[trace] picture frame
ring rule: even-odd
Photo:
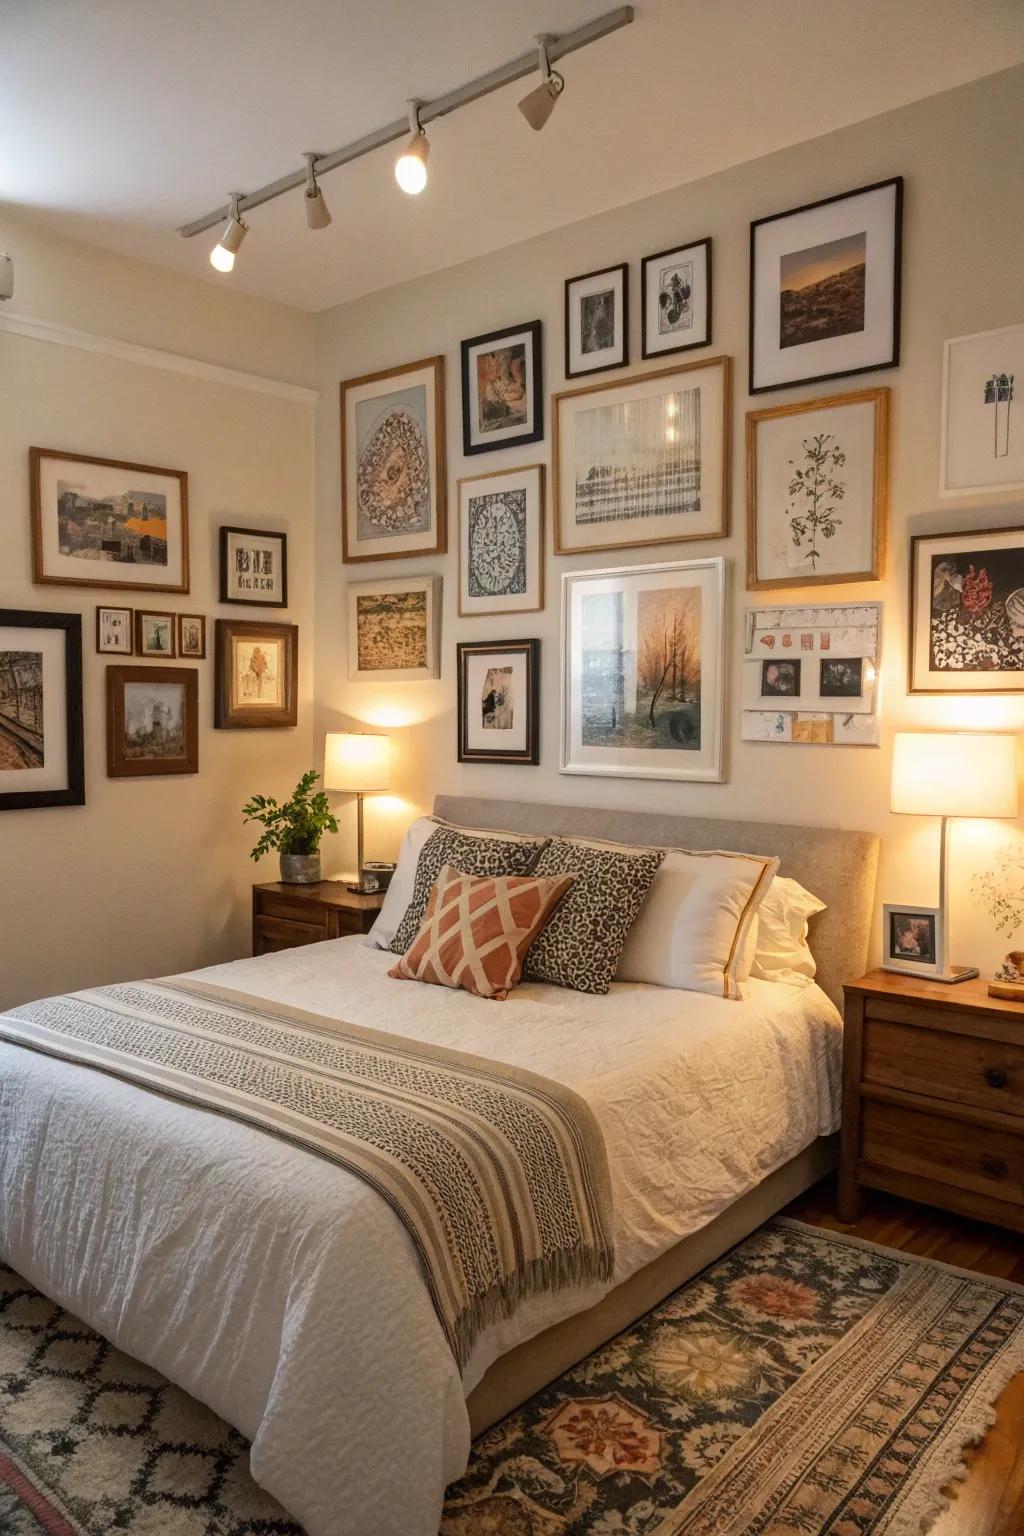
[[[134,655],[134,610],[129,607],[116,607],[96,606],[96,653],[129,656]]]
[[[939,492],[943,498],[1024,491],[1024,416],[1019,399],[1024,387],[1024,323],[945,340],[943,350],[943,380]]]
[[[287,534],[230,526],[221,526],[219,530],[219,557],[220,603],[283,608],[288,606],[287,585]]]
[[[540,639],[461,642],[457,643],[458,722],[458,762],[539,765]]]
[[[556,555],[618,550],[721,537],[728,535],[730,496],[731,358],[718,356],[576,387],[552,395],[552,501]]]
[[[80,615],[0,608],[0,812],[85,804],[85,784],[82,671],[82,623]]]
[[[460,342],[463,452],[467,456],[540,441],[544,438],[544,411],[542,337],[542,321],[534,320],[517,326],[505,327]]]
[[[725,611],[725,563],[721,557],[562,573],[562,666],[561,773],[611,777],[722,782],[724,775]]]
[[[204,615],[190,614],[178,614],[177,620],[178,655],[180,659],[201,660],[206,659],[206,619]]]
[[[579,377],[629,366],[629,264],[624,262],[564,280],[564,371],[566,379]]]
[[[215,656],[214,727],[220,729],[292,728],[297,722],[298,665],[298,625],[251,620],[217,619],[215,627]]]
[[[139,657],[150,658],[174,659],[177,655],[177,614],[146,609],[135,609],[135,652]]]
[[[1024,526],[917,535],[911,538],[909,611],[910,627],[908,692],[913,693],[1004,694],[1024,692]]]
[[[760,409],[746,414],[747,588],[753,591],[880,580],[884,571],[888,497],[889,388],[880,387]]]
[[[741,706],[741,741],[793,745],[875,747],[879,746],[879,676],[883,611],[881,603],[838,603],[811,605],[752,607],[744,613],[744,643],[740,682]],[[778,686],[778,677],[768,675],[772,668],[795,669],[792,687]]]
[[[712,345],[712,238],[703,238],[641,258],[641,356],[645,360]]]
[[[943,909],[912,904],[886,903],[882,909],[882,970],[923,977],[935,977],[942,973],[943,940]]]
[[[447,546],[447,495],[444,356],[436,355],[341,382],[340,388],[342,511],[342,552],[346,564],[446,553]],[[403,473],[391,473],[398,462]]]
[[[749,315],[749,392],[753,394],[898,366],[900,353],[901,269],[903,178],[898,176],[755,220],[750,225]]]
[[[129,778],[193,774],[198,773],[198,674],[195,668],[176,668],[108,665],[106,672],[106,696],[107,772],[109,778]]]
[[[31,447],[30,464],[33,582],[44,585],[108,587],[150,592],[185,593],[189,591],[188,486],[187,472],[59,450]]]
[[[458,479],[458,539],[459,561],[458,612],[460,617],[480,616],[538,611],[544,607],[544,465],[532,464],[513,469],[489,472]]]
[[[347,591],[349,662],[349,679],[369,681],[418,681],[440,677],[441,576],[409,576],[349,584]]]

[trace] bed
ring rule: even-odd
[[[611,837],[627,842],[772,853],[828,903],[814,936],[820,984],[803,989],[755,981],[743,1003],[635,983],[617,983],[605,998],[535,984],[523,985],[503,1004],[387,978],[391,957],[350,938],[207,969],[198,981],[530,1069],[576,1090],[587,1101],[604,1135],[611,1175],[616,1260],[611,1281],[534,1296],[483,1330],[461,1375],[439,1324],[410,1236],[375,1190],[351,1173],[252,1127],[16,1045],[0,1042],[0,1255],[44,1292],[213,1408],[251,1440],[253,1476],[316,1536],[435,1536],[444,1485],[463,1471],[472,1436],[758,1225],[829,1166],[838,1119],[841,979],[864,966],[878,844],[868,834],[443,798],[435,812],[458,825]]]

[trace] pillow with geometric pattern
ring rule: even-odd
[[[419,931],[431,891],[443,867],[447,864],[464,874],[475,876],[522,876],[530,873],[538,855],[545,845],[546,839],[455,828],[449,825],[440,825],[427,839],[419,853],[412,897],[392,940],[386,947],[394,953],[405,954]]]

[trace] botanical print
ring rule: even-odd
[[[780,346],[784,348],[863,331],[865,318],[866,231],[861,231],[813,247],[784,254],[780,261]]]
[[[38,769],[44,766],[45,757],[43,695],[43,656],[41,652],[0,650],[0,770]]]
[[[427,423],[427,388],[423,383],[355,403],[356,448],[356,535],[359,540],[385,538],[399,534],[421,533],[429,529],[431,514],[431,473]]]
[[[515,596],[525,594],[527,587],[527,492],[524,485],[499,491],[470,495],[467,502],[467,586],[469,597]]]
[[[484,729],[511,731],[514,727],[514,679],[512,666],[488,667],[484,680],[481,699],[481,724]]]
[[[880,653],[881,607],[878,603],[749,609],[745,615],[742,684],[742,736],[743,740],[824,745],[877,745],[879,740],[876,686]]]
[[[791,500],[787,512],[793,545],[810,564],[811,572],[815,571],[822,556],[823,542],[833,538],[842,524],[837,509],[845,494],[845,482],[839,473],[846,464],[846,455],[832,433],[821,432],[803,440],[800,460],[789,460],[792,473],[788,489]]]
[[[526,425],[528,415],[526,343],[518,342],[513,345],[477,353],[475,361],[477,409],[476,429],[479,434],[506,428]]]
[[[798,696],[800,692],[801,666],[800,661],[781,661],[763,660],[762,665],[761,696],[784,696],[791,697]]]
[[[168,562],[168,520],[166,495],[141,489],[89,491],[82,481],[58,477],[56,481],[58,542],[60,555],[104,563],[166,567]]]
[[[356,612],[357,663],[358,671],[399,670],[427,667],[429,663],[428,624],[428,595],[425,589],[372,594],[360,593],[355,596]]]
[[[931,556],[931,608],[929,628],[929,662],[931,671],[977,673],[1024,670],[1024,545],[1002,549],[982,548]]]
[[[284,704],[284,642],[275,639],[251,640],[235,638],[233,644],[232,707],[279,707]]]
[[[923,965],[934,965],[936,961],[935,922],[933,917],[912,912],[890,912],[889,957],[901,961],[918,962]]]
[[[615,289],[609,288],[597,292],[585,294],[580,297],[580,339],[581,351],[586,355],[613,347],[615,339]]]
[[[575,447],[575,520],[578,525],[628,521],[701,511],[701,388],[680,388],[625,402],[596,405],[577,411],[574,421]]]
[[[1024,375],[1024,323],[987,332],[956,338],[945,343],[943,411],[943,440],[940,493],[949,496],[965,493],[1024,489],[1024,411],[1021,407],[1020,382]]]
[[[693,322],[691,299],[693,288],[693,260],[661,267],[658,272],[658,294],[657,327],[659,335],[669,335],[691,329]]]
[[[864,657],[843,659],[831,658],[820,660],[819,691],[822,697],[860,697],[863,690],[862,682],[864,666]]]
[[[129,681],[124,684],[124,758],[134,760],[180,759],[186,756],[184,713],[185,709],[185,690],[181,684],[172,682],[162,683]]]
[[[702,594],[699,588],[673,585],[641,591],[636,595],[635,628],[626,626],[624,592],[583,594],[581,641],[582,649],[581,705],[583,745],[697,751],[701,746],[701,622]]]
[[[973,875],[971,884],[973,897],[989,914],[997,931],[1009,936],[1015,934],[1024,923],[1024,843],[1005,844],[993,853],[991,866]]]

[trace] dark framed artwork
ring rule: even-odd
[[[166,776],[198,773],[198,674],[196,669],[113,665],[107,667],[107,771],[110,778]]]
[[[177,654],[177,617],[174,613],[142,609],[135,609],[135,649],[138,656],[150,659],[174,659]]]
[[[134,655],[134,614],[132,608],[96,606],[96,653],[129,656]]]
[[[178,634],[178,654],[180,659],[206,659],[206,620],[204,615],[180,614],[177,616]]]
[[[710,237],[644,257],[641,263],[641,316],[642,358],[647,359],[710,345],[712,341],[712,242]]]
[[[541,321],[537,320],[518,326],[505,328],[461,341],[461,367],[463,454],[472,455],[542,440],[544,435],[543,374],[541,343]]]
[[[564,290],[564,370],[567,379],[627,366],[629,361],[629,274],[627,262],[567,279]]]
[[[287,604],[287,538],[285,534],[222,525],[219,535],[220,597],[222,603],[285,608]]]
[[[910,693],[1012,693],[1024,691],[1024,527],[919,536],[911,538],[909,611],[910,615],[909,686]]]
[[[9,609],[0,609],[0,811],[85,804],[82,678],[82,628],[80,615]]]
[[[458,761],[463,762],[539,764],[539,740],[540,639],[493,642],[460,642],[457,646],[458,708]]]
[[[217,619],[215,635],[215,728],[263,728],[296,726],[297,721],[298,649],[298,627],[294,625]]]
[[[902,178],[897,177],[751,222],[750,233],[750,394],[898,366],[900,345]]]

